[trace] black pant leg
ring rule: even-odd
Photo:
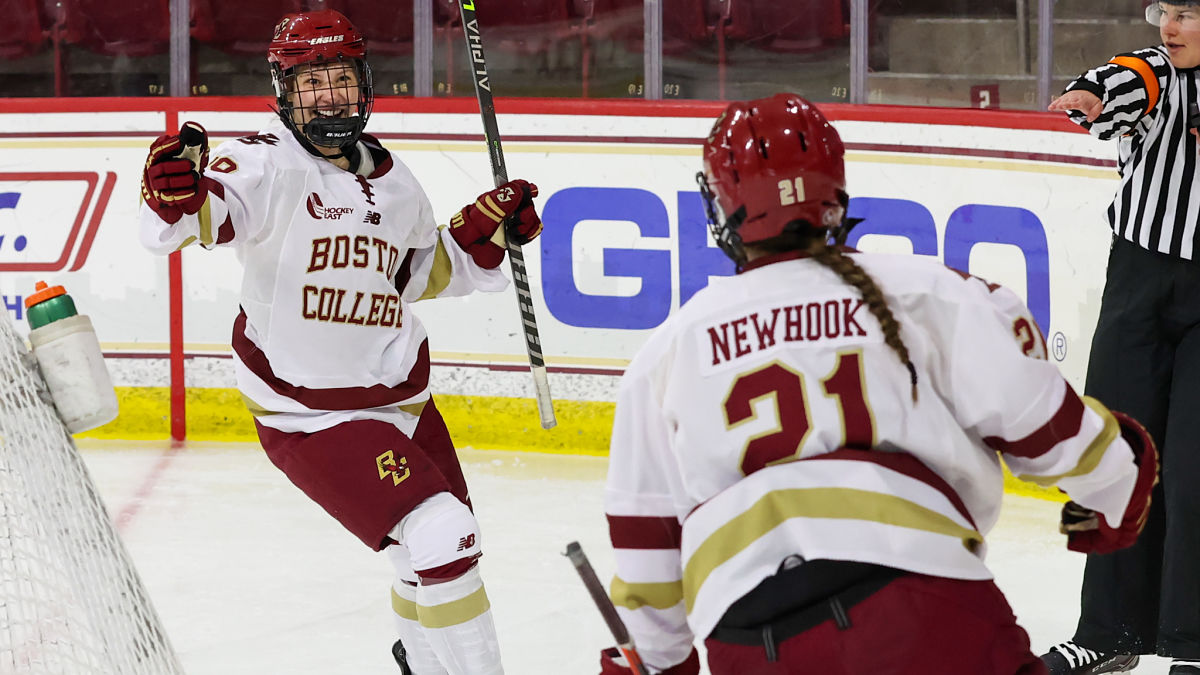
[[[1170,393],[1172,349],[1162,333],[1159,316],[1170,293],[1170,269],[1163,266],[1158,256],[1118,238],[1110,254],[1106,284],[1089,360],[1085,392],[1112,409],[1125,412],[1144,424],[1160,446],[1165,434],[1167,404]],[[1145,530],[1132,547],[1107,555],[1088,555],[1081,594],[1081,615],[1075,638],[1083,646],[1105,651],[1151,653],[1156,649],[1164,519],[1161,492],[1158,488]]]
[[[1166,516],[1158,648],[1158,654],[1182,658],[1200,659],[1200,263],[1178,263],[1177,286],[1169,328],[1179,333],[1175,354],[1173,380],[1165,441],[1162,454],[1162,483]]]

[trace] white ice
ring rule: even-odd
[[[78,443],[189,675],[382,675],[399,672],[388,652],[393,640],[389,592],[391,568],[385,556],[371,552],[289,483],[253,444],[191,443],[174,449],[168,443],[84,441]],[[598,650],[613,641],[571,564],[561,554],[569,541],[579,541],[605,584],[614,567],[601,505],[606,459],[465,449],[459,452],[483,534],[482,572],[492,604],[507,673],[511,675],[589,675],[597,672]],[[1038,652],[1070,636],[1076,624],[1083,556],[1068,552],[1056,528],[1058,504],[1008,495],[1000,522],[990,536],[989,564]],[[1146,658],[1136,675],[1167,675],[1166,659]]]

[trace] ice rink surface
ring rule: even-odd
[[[393,639],[389,593],[392,570],[386,556],[370,551],[288,482],[254,444],[140,443],[82,440],[80,448],[133,557],[189,675],[382,675],[399,672],[388,652]],[[465,449],[460,454],[483,535],[482,570],[500,638],[506,672],[510,675],[587,675],[597,673],[598,649],[613,642],[571,564],[561,555],[569,541],[579,541],[606,585],[614,568],[601,504],[606,459]],[[1076,623],[1083,556],[1066,551],[1063,537],[1057,533],[1058,504],[1006,494],[1003,516],[989,538],[989,564],[1038,652],[1070,636]],[[1167,659],[1145,658],[1136,675],[1167,675]]]

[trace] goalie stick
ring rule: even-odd
[[[567,545],[567,549],[564,555],[568,557],[575,567],[588,591],[604,619],[630,669],[639,675],[649,675],[649,671],[640,659],[629,633],[578,542],[572,542]]]
[[[521,315],[527,352],[534,383],[535,395],[542,427],[548,430],[556,425],[556,421],[534,311],[529,282],[521,247],[506,237],[507,250]],[[475,93],[479,104],[495,185],[499,186],[508,181],[495,112],[495,108],[485,61],[481,36],[475,10],[475,0],[459,0],[462,22],[472,66]]]

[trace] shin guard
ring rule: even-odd
[[[464,574],[454,579],[431,584],[422,583],[417,589],[416,609],[419,621],[432,648],[451,675],[502,675],[498,640],[488,600],[478,568],[474,567]]]
[[[448,671],[442,665],[427,638],[424,630],[418,620],[417,599],[417,588],[397,579],[392,590],[392,604],[398,636],[404,647],[407,662],[413,673],[421,675],[447,675]]]

